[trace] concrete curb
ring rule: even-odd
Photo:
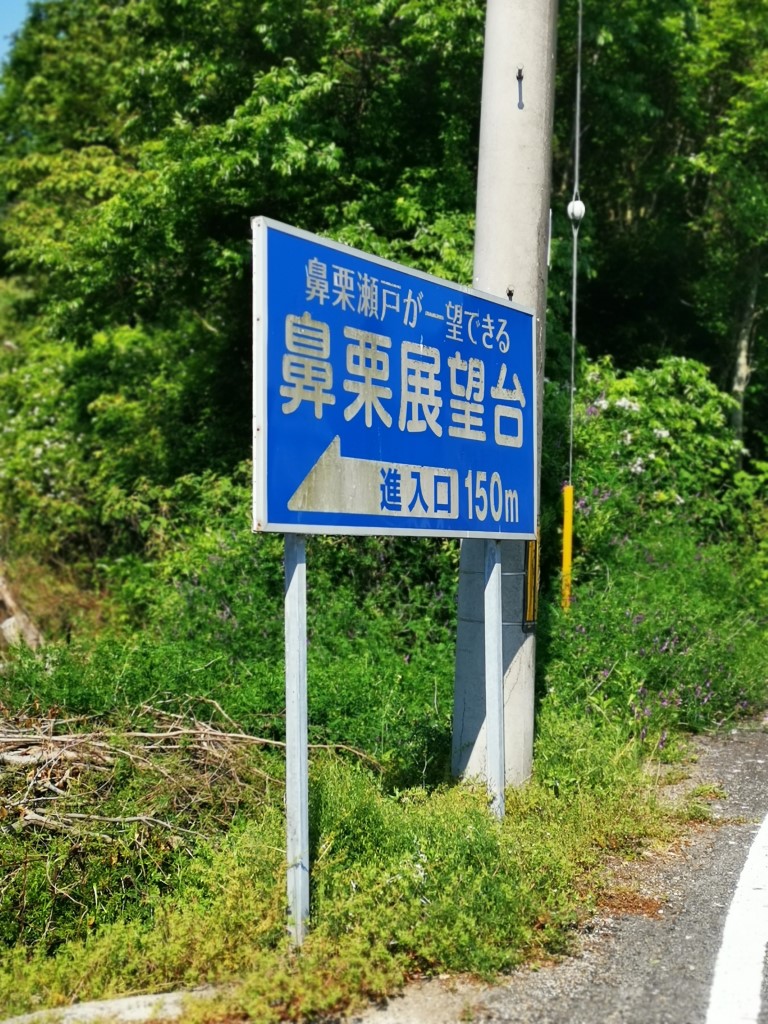
[[[210,998],[216,995],[216,990],[212,988],[201,989],[155,995],[131,996],[108,1000],[96,1001],[59,1008],[42,1010],[1,1021],[0,1024],[96,1024],[100,1022],[107,1024],[130,1024],[136,1022],[178,1020],[182,1015],[186,1001],[201,998]]]

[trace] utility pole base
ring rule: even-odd
[[[463,540],[461,550],[459,603],[454,700],[452,770],[454,775],[468,780],[486,781],[488,775],[486,760],[486,709],[483,682],[485,674],[484,627],[484,542],[480,540]],[[533,635],[522,633],[522,623],[503,620],[502,624],[505,779],[505,786],[520,786],[530,777],[533,757],[533,734],[535,639]],[[512,541],[502,543],[502,605],[505,609],[523,609],[525,588],[525,542]]]

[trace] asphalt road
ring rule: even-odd
[[[695,773],[700,780],[720,783],[728,796],[711,808],[717,824],[697,828],[680,848],[649,858],[630,869],[625,885],[617,881],[624,898],[616,899],[616,909],[598,916],[583,936],[579,953],[559,964],[515,973],[504,986],[487,989],[436,981],[415,987],[383,1009],[373,1009],[355,1020],[365,1024],[455,1024],[460,1021],[491,1024],[716,1024],[707,1020],[716,961],[733,896],[760,825],[768,813],[768,732],[758,727],[704,740]],[[762,987],[762,1006],[757,1016],[742,1016],[735,998],[732,1013],[718,1016],[717,1024],[768,1024],[768,986],[763,968],[764,945],[760,947],[755,985]],[[748,987],[748,956],[737,962],[736,988]],[[768,892],[768,855],[758,859],[759,876]],[[768,916],[763,908],[756,916],[764,921]]]

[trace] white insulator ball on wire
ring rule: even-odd
[[[577,227],[585,215],[586,209],[584,202],[579,198],[575,198],[568,203],[567,210],[568,217]]]

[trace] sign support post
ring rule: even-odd
[[[285,534],[285,662],[286,684],[286,806],[287,828],[287,878],[289,931],[294,945],[300,946],[304,940],[309,914],[309,836],[308,813],[308,738],[306,588],[306,542],[304,537],[296,534]]]
[[[492,813],[499,818],[503,818],[505,813],[504,686],[502,643],[502,584],[501,543],[497,540],[485,540],[485,571],[484,604],[485,626],[485,677],[487,720],[487,781]]]

